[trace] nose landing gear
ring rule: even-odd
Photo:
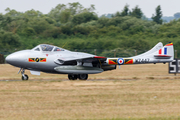
[[[25,73],[25,69],[23,68],[22,67],[18,73],[18,75],[21,70],[22,78],[23,82],[24,80],[28,80],[29,76],[28,78],[28,75],[24,74]]]
[[[24,74],[23,76],[22,74],[22,80],[28,80],[29,76],[28,78],[28,75]]]

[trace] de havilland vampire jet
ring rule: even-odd
[[[88,74],[91,74],[102,73],[100,72],[116,69],[116,65],[138,64],[154,63],[162,63],[171,62],[174,58],[174,52],[173,43],[170,43],[166,44],[163,48],[163,44],[160,42],[156,45],[150,50],[140,55],[135,56],[126,58],[108,58],[80,52],[75,52],[69,51],[65,49],[51,45],[43,44],[39,45],[34,48],[30,50],[24,50],[16,52],[11,54],[6,57],[6,62],[12,65],[20,68],[19,72],[17,73],[21,72],[22,76],[22,80],[28,80],[28,75],[24,74],[25,73],[25,69],[30,70],[31,74],[36,75],[40,75],[40,72],[52,73],[61,74],[68,74],[69,81],[70,80],[74,80],[78,79],[83,80],[87,80],[88,78]]]

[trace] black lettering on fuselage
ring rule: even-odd
[[[143,59],[138,58],[140,59],[135,59],[135,63],[149,63],[150,58],[149,60],[149,58]]]

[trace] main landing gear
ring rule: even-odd
[[[80,74],[76,75],[72,74],[68,74],[69,81],[70,80],[77,80],[79,77],[79,80],[87,80],[88,78],[88,74]]]
[[[25,73],[25,69],[23,68],[22,67],[18,73],[21,72],[22,76],[22,78],[23,82],[24,80],[28,80],[29,76],[28,78],[28,75],[24,74]]]

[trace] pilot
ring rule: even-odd
[[[52,47],[48,45],[46,47],[46,51],[51,51],[53,47]]]

